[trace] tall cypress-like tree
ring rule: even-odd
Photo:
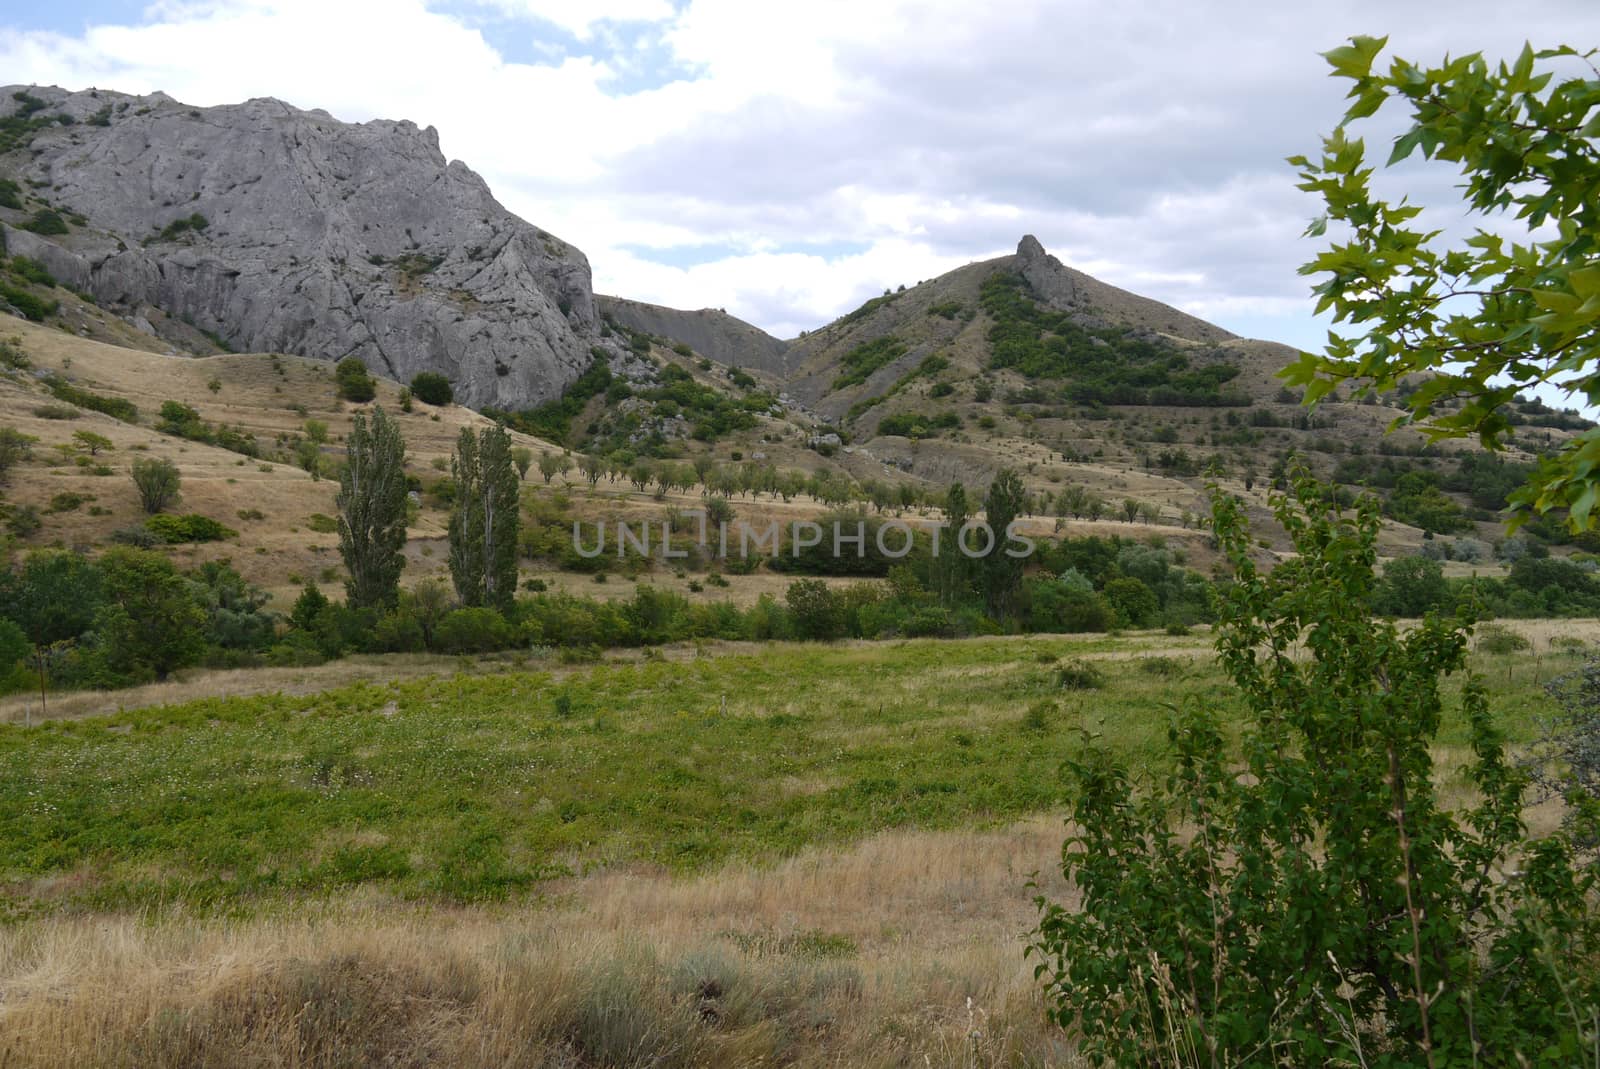
[[[373,411],[370,425],[363,413],[355,414],[347,445],[347,458],[336,499],[340,552],[349,575],[346,585],[348,604],[353,608],[377,608],[393,606],[397,602],[399,577],[404,564],[403,548],[406,540],[406,516],[405,445],[399,430],[380,406]]]
[[[477,436],[471,428],[463,427],[459,434],[456,449],[451,461],[451,473],[456,485],[454,501],[448,528],[449,552],[449,566],[454,587],[461,602],[470,606],[480,606],[483,600],[482,513],[480,502],[482,480]]]
[[[937,557],[933,563],[937,578],[936,589],[942,605],[955,606],[965,601],[970,593],[974,562],[968,559],[961,550],[959,540],[961,528],[972,518],[964,484],[955,481],[946,493],[944,512],[945,531],[941,531]]]
[[[983,588],[989,612],[998,620],[1013,617],[1023,572],[1023,560],[1007,554],[1006,527],[1024,511],[1027,497],[1022,481],[1014,470],[1002,468],[991,485],[985,500],[986,521],[993,531],[995,540],[992,550],[982,561]]]
[[[499,426],[484,429],[476,435],[467,427],[461,431],[451,469],[457,484],[456,499],[449,526],[451,573],[458,596],[466,606],[487,605],[504,610],[510,608],[516,591],[517,568],[516,564],[520,481],[512,455],[510,434]]]

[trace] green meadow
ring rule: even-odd
[[[573,666],[535,660],[526,671],[349,686],[313,695],[214,698],[93,718],[0,728],[0,876],[8,918],[91,911],[167,908],[234,913],[366,888],[386,897],[456,903],[540,896],[567,878],[621,865],[670,872],[701,871],[731,859],[780,858],[811,845],[847,842],[887,828],[990,827],[1060,807],[1062,762],[1090,731],[1143,767],[1161,751],[1170,708],[1193,700],[1236,711],[1234,694],[1213,662],[1207,637],[1154,635],[1046,637],[668,651],[670,656]],[[1529,740],[1547,700],[1537,685],[1577,654],[1477,656],[1510,739]],[[1444,764],[1466,745],[1461,723],[1448,720],[1439,742]]]

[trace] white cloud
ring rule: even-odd
[[[1012,247],[1026,231],[1074,266],[1241,330],[1264,326],[1299,338],[1313,331],[1296,266],[1312,252],[1298,237],[1314,206],[1298,193],[1282,156],[1311,148],[1342,111],[1341,87],[1314,54],[1352,33],[1392,30],[1395,51],[1427,59],[1479,48],[1511,52],[1523,41],[1589,43],[1600,34],[1600,12],[1587,0],[1554,0],[1518,6],[1461,0],[1446,20],[1424,7],[1360,0],[1330,10],[1248,2],[1200,5],[1184,0],[1115,5],[1027,0],[818,0],[791,4],[724,0],[453,0],[450,9],[421,0],[211,0],[157,4],[138,23],[63,33],[0,32],[0,68],[10,80],[165,92],[199,105],[269,94],[355,122],[382,115],[437,126],[444,151],[476,168],[509,207],[588,252],[599,289],[666,304],[724,307],[782,335],[817,325],[873,294]],[[1425,201],[1450,202],[1449,176],[1406,174]],[[713,261],[674,267],[705,247],[720,251]],[[532,48],[506,49],[506,23]]]

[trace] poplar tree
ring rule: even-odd
[[[952,484],[946,494],[944,512],[945,529],[941,531],[938,549],[933,565],[937,576],[936,588],[942,604],[949,606],[960,605],[971,592],[972,562],[962,552],[959,541],[961,528],[972,518],[965,488],[959,481]]]
[[[373,410],[370,425],[364,414],[357,413],[347,442],[347,462],[340,476],[340,489],[336,498],[340,553],[349,576],[346,585],[348,604],[353,608],[390,607],[397,603],[399,576],[404,564],[407,492],[404,472],[405,446],[398,427],[380,407]]]
[[[510,609],[516,590],[519,480],[514,462],[510,434],[498,425],[475,433],[469,428],[461,429],[451,471],[458,487],[449,527],[449,565],[458,596],[465,605]]]
[[[994,542],[990,551],[981,561],[984,593],[990,614],[999,620],[1013,616],[1023,573],[1023,561],[1007,553],[1007,527],[1026,510],[1027,494],[1019,476],[1012,469],[1002,469],[991,484],[985,500],[986,520],[993,532]]]

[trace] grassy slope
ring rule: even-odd
[[[90,391],[133,401],[142,423],[133,426],[87,410],[71,421],[38,418],[33,410],[55,402],[29,374],[0,379],[0,422],[36,437],[35,459],[18,466],[0,491],[8,503],[36,506],[43,514],[43,528],[23,546],[104,545],[114,530],[143,522],[129,470],[135,457],[167,457],[183,475],[183,498],[175,510],[204,513],[240,531],[238,540],[170,550],[181,567],[224,556],[286,609],[304,579],[342,578],[336,534],[311,531],[313,514],[333,515],[336,484],[282,463],[266,465],[216,447],[162,435],[152,427],[161,402],[174,399],[197,409],[206,421],[246,430],[267,447],[280,435],[301,435],[307,417],[328,424],[330,441],[325,451],[337,457],[357,407],[337,401],[329,364],[312,360],[255,354],[175,357],[124,348],[43,326],[13,320],[0,329],[0,336],[19,338],[35,369],[55,370]],[[604,480],[592,491],[574,470],[547,488],[535,469],[524,486],[524,495],[569,492],[578,519],[659,523],[669,508],[697,508],[704,503],[698,491],[662,499]],[[411,415],[398,412],[398,384],[380,379],[377,402],[398,418],[408,446],[408,468],[426,484],[438,478],[461,427],[487,425],[482,416],[456,405],[438,409],[418,403]],[[725,463],[734,449],[785,469],[843,468],[858,477],[900,478],[866,454],[840,454],[831,461],[805,448],[800,427],[765,419],[756,431],[718,444],[715,454]],[[404,584],[445,575],[445,514],[425,498],[418,522],[410,528]],[[781,594],[789,579],[765,572],[730,578],[731,588],[689,592],[688,580],[658,566],[648,580],[694,597],[750,603],[763,593]],[[739,519],[755,526],[813,518],[825,508],[803,495],[790,503],[768,498],[735,500]],[[1072,534],[1115,533],[1138,538],[1157,534],[1184,545],[1199,567],[1210,557],[1200,533],[1169,527],[1084,522],[1067,526]],[[109,437],[115,448],[97,457],[113,474],[97,477],[58,452],[80,428]],[[537,575],[552,587],[604,597],[630,597],[632,584],[596,585],[589,579],[525,562],[525,575]],[[1154,499],[1165,489],[1189,502],[1195,490],[1180,483],[1132,471],[1110,478],[1112,484]],[[726,386],[726,376],[660,348],[656,355],[687,370],[700,382]],[[999,457],[977,454],[970,469],[949,469],[940,479],[986,477]],[[49,513],[51,498],[63,492],[84,495],[87,503],[70,512]],[[517,434],[517,442],[538,451],[551,445]],[[96,312],[65,294],[62,308]],[[1038,531],[1049,532],[1054,524],[1042,517]],[[259,509],[261,518],[239,516]]]
[[[208,423],[234,426],[270,448],[279,435],[301,435],[308,417],[329,426],[328,453],[339,454],[355,412],[368,408],[338,401],[329,364],[300,358],[259,354],[174,357],[115,346],[14,320],[0,329],[0,336],[18,338],[34,369],[56,371],[91,392],[130,400],[139,407],[140,425],[131,425],[88,410],[70,420],[40,419],[33,410],[55,402],[29,374],[0,380],[0,421],[36,438],[35,460],[15,468],[4,490],[7,502],[34,505],[44,512],[44,526],[29,544],[97,545],[105,543],[113,530],[142,523],[143,517],[128,471],[136,457],[161,457],[172,460],[182,472],[182,500],[172,511],[203,513],[240,531],[240,538],[226,543],[175,549],[174,556],[183,566],[228,556],[248,579],[278,594],[292,594],[290,575],[316,579],[323,568],[338,568],[337,535],[309,530],[312,514],[334,515],[337,482],[312,477],[292,464],[266,464],[217,447],[160,434],[151,427],[164,400],[178,400],[195,408]],[[434,464],[449,456],[461,427],[489,425],[479,414],[455,405],[437,409],[418,403],[411,414],[399,412],[397,384],[380,379],[376,401],[398,420],[407,442],[409,471],[428,481],[442,474]],[[408,582],[443,570],[443,554],[425,559],[420,549],[444,537],[444,515],[425,511],[413,531]],[[71,463],[57,451],[80,429],[110,438],[115,447],[96,458],[113,472],[103,477]],[[91,503],[69,512],[48,513],[51,498],[65,491],[87,496]],[[537,450],[549,445],[518,434],[518,443]],[[239,516],[252,509],[263,513],[259,519]],[[105,513],[91,516],[91,504]]]

